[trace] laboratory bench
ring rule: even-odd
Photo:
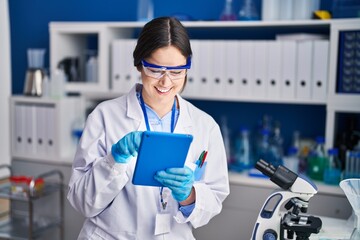
[[[224,201],[222,212],[211,220],[208,225],[199,228],[194,230],[195,237],[199,240],[216,240],[220,239],[233,240],[237,240],[250,239],[254,225],[255,225],[259,212],[268,196],[276,190],[281,189],[267,178],[257,177],[250,177],[245,173],[230,172],[229,171],[230,194]],[[337,221],[342,223],[346,221],[352,213],[352,209],[346,197],[340,187],[328,185],[320,182],[314,182],[318,188],[318,193],[311,198],[309,202],[309,206],[307,214],[311,215],[318,216],[322,219],[327,219],[324,221],[324,229],[329,229],[325,223],[333,223]]]

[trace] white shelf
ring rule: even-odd
[[[336,93],[336,82],[338,39],[340,31],[346,30],[359,29],[360,25],[360,18],[354,18],[352,19],[314,20],[278,21],[183,21],[184,26],[195,33],[198,30],[214,30],[215,38],[222,38],[216,34],[223,29],[231,33],[235,33],[239,30],[255,29],[261,31],[279,33],[294,32],[302,33],[308,30],[311,32],[324,32],[329,34],[330,44],[329,66],[328,79],[328,90],[326,100],[296,99],[260,97],[254,94],[247,97],[222,94],[221,95],[211,94],[198,96],[194,93],[190,94],[185,91],[183,95],[186,98],[198,100],[248,102],[261,103],[291,104],[314,105],[325,105],[327,110],[326,123],[326,144],[328,148],[333,147],[335,134],[335,119],[336,113],[343,112],[360,112],[360,96],[353,94],[340,94]],[[140,30],[144,26],[144,22],[53,22],[49,24],[51,44],[50,45],[50,53],[51,69],[55,68],[57,63],[63,58],[71,54],[81,56],[86,47],[86,36],[93,35],[97,36],[98,40],[99,81],[96,83],[76,82],[68,83],[66,87],[67,91],[74,92],[79,92],[87,98],[104,99],[118,96],[125,93],[122,91],[112,89],[111,76],[111,44],[114,39],[131,39],[136,38]]]

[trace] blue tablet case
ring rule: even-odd
[[[184,165],[193,136],[189,134],[182,134],[161,132],[149,131],[145,131],[142,136],[142,140],[139,148],[137,160],[133,176],[132,182],[134,185],[155,186],[163,186],[153,178],[157,171],[175,167],[176,168],[183,167]]]

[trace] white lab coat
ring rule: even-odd
[[[128,133],[136,130],[145,131],[146,127],[142,111],[136,95],[137,85],[127,94],[118,98],[100,103],[88,117],[74,160],[72,174],[69,184],[68,199],[72,206],[86,217],[84,224],[78,239],[107,239],[127,240],[138,239],[142,240],[157,239],[181,240],[193,239],[192,228],[196,228],[207,224],[211,218],[221,212],[222,203],[229,193],[229,187],[226,156],[220,129],[214,119],[179,96],[180,114],[174,132],[192,134],[193,140],[186,161],[187,166],[193,165],[203,150],[208,150],[206,170],[201,180],[194,183],[196,198],[195,208],[187,219],[178,209],[179,205],[171,196],[168,202],[167,209],[170,214],[171,233],[154,236],[155,218],[160,211],[159,187],[135,186],[131,182],[137,158],[132,158],[128,164],[116,164],[111,154],[111,146]]]

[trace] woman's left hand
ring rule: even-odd
[[[164,186],[169,188],[172,192],[172,196],[179,202],[181,202],[187,199],[191,193],[194,181],[194,173],[190,168],[185,166],[186,167],[180,168],[171,168],[157,172],[154,178]]]

